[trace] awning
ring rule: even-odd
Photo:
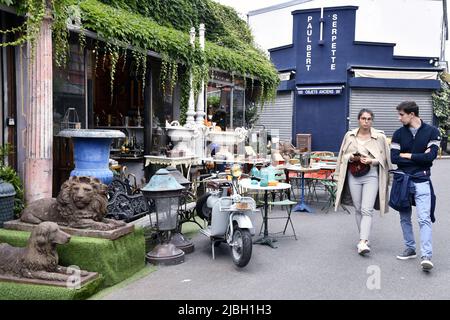
[[[359,69],[354,68],[350,70],[354,72],[354,77],[374,78],[393,79],[403,79],[424,80],[436,80],[438,76],[438,72],[434,71],[413,71],[393,70]]]

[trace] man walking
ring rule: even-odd
[[[396,130],[392,138],[391,149],[391,160],[393,164],[397,164],[400,175],[407,178],[406,183],[401,183],[401,188],[408,188],[404,194],[411,196],[412,200],[410,205],[399,209],[401,225],[406,248],[403,253],[397,256],[398,259],[403,260],[414,258],[416,257],[416,247],[411,220],[411,205],[415,203],[420,232],[420,236],[421,266],[424,271],[428,271],[433,268],[432,257],[432,230],[431,223],[434,222],[434,214],[435,198],[430,178],[430,170],[433,161],[437,156],[440,143],[440,135],[438,129],[423,122],[419,116],[419,106],[413,101],[406,101],[399,104],[397,108],[399,120],[404,126]],[[394,185],[396,182],[395,175],[394,173]],[[393,197],[391,192],[391,201]]]

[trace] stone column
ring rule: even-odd
[[[197,104],[197,112],[196,121],[198,126],[204,126],[204,118],[206,114],[205,111],[204,99],[205,91],[204,85],[204,81],[202,78]],[[200,24],[199,31],[199,40],[200,48],[203,52],[205,48],[205,26],[204,24]]]
[[[26,110],[26,120],[27,124],[26,128],[25,165],[25,179],[24,183],[25,199],[28,203],[35,200],[52,196],[53,140],[53,100],[52,95],[53,91],[52,82],[52,37],[51,24],[52,24],[50,12],[48,12],[42,23],[39,35],[36,41],[34,54],[31,54],[31,48],[28,44],[28,57],[33,59],[29,64],[28,84],[29,92],[29,103]]]
[[[193,83],[193,76],[191,71],[190,76],[189,82],[190,88],[190,93],[188,103],[188,109],[186,113],[187,117],[186,120],[186,124],[189,125],[194,125],[195,123],[195,101]],[[194,48],[195,42],[195,29],[193,26],[190,31],[190,43]]]

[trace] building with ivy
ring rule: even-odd
[[[1,142],[13,145],[16,152],[7,160],[17,169],[24,181],[27,201],[55,195],[73,167],[71,147],[67,140],[56,137],[66,114],[72,117],[71,121],[80,123],[81,128],[113,128],[122,130],[127,134],[126,147],[131,152],[120,159],[124,141],[120,141],[112,148],[117,150],[117,161],[127,161],[128,166],[143,169],[143,154],[150,154],[157,141],[157,136],[166,121],[179,120],[185,122],[190,90],[194,90],[196,99],[204,99],[206,118],[216,122],[225,129],[249,125],[255,118],[255,106],[270,100],[274,97],[279,80],[276,70],[265,54],[254,46],[252,35],[245,21],[241,20],[233,9],[208,0],[57,0],[51,1],[29,0],[0,0],[0,39],[1,109]],[[206,26],[204,51],[198,41],[200,23]],[[195,40],[191,42],[190,29],[195,28]],[[201,96],[201,82],[205,83],[205,95]]]

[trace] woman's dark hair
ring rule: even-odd
[[[358,114],[358,120],[360,119],[363,113],[369,113],[371,116],[373,121],[374,117],[374,115],[373,111],[369,109],[364,108],[360,110]]]
[[[416,115],[414,116],[419,116],[419,107],[416,103],[415,101],[405,101],[403,102],[402,102],[396,107],[397,111],[402,111],[408,114],[414,113]]]

